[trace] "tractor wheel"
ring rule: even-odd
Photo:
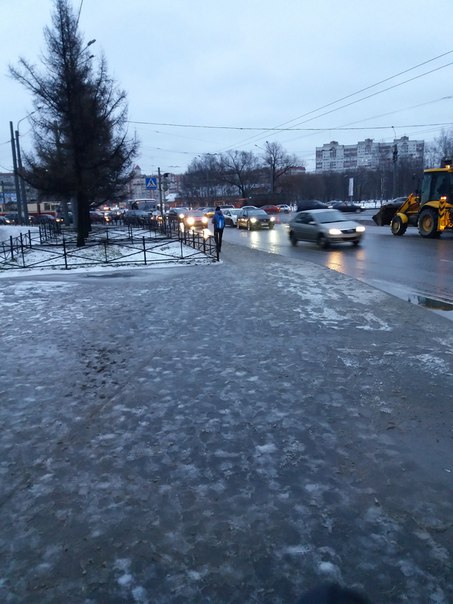
[[[398,236],[403,236],[406,231],[407,227],[407,223],[404,223],[400,216],[396,216],[392,219],[391,224],[391,231],[393,235]]]
[[[418,221],[418,227],[419,233],[422,237],[427,238],[437,238],[440,234],[437,230],[438,217],[437,213],[434,209],[430,208],[424,208],[420,213]]]

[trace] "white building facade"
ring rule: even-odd
[[[352,145],[341,145],[336,140],[316,148],[316,172],[344,172],[364,168],[375,169],[389,165],[392,161],[395,153],[398,160],[410,159],[417,160],[423,163],[424,149],[424,141],[418,140],[410,140],[406,135],[389,143],[379,143],[370,138]]]

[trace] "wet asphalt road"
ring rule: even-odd
[[[349,218],[365,223],[367,230],[362,245],[358,248],[347,245],[332,246],[329,250],[321,250],[315,244],[299,242],[295,249],[289,243],[287,233],[287,222],[293,214],[277,216],[277,223],[273,231],[249,231],[227,228],[224,235],[224,240],[303,261],[313,262],[361,280],[400,298],[438,313],[446,318],[453,320],[453,233],[444,233],[440,239],[421,239],[416,228],[410,227],[403,237],[393,237],[389,227],[378,227],[370,220],[376,210],[368,210],[359,214],[351,214]]]

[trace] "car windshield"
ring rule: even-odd
[[[317,220],[321,223],[328,223],[344,221],[349,220],[344,217],[342,213],[337,210],[326,210],[324,211],[320,211],[316,213]]]
[[[263,210],[255,209],[251,210],[253,209],[249,210],[248,211],[248,215],[255,216],[262,216],[267,217],[267,215],[265,211]]]

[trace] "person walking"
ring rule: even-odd
[[[223,233],[225,225],[225,218],[219,206],[217,206],[214,214],[212,220],[214,227],[214,237],[218,255],[221,251],[222,243]]]

